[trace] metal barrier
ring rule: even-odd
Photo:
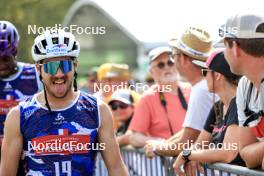
[[[171,157],[161,157],[157,156],[151,160],[146,157],[143,149],[136,149],[132,147],[125,147],[121,148],[121,152],[123,159],[125,163],[128,168],[130,176],[175,176],[174,169],[173,171],[172,165],[175,159]],[[202,174],[197,171],[197,176],[203,176],[201,175],[210,176],[264,176],[264,171],[254,170],[239,166],[221,163],[216,163],[214,164],[208,164],[204,165],[205,174]],[[95,176],[107,176],[107,170],[99,153],[97,159]]]

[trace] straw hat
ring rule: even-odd
[[[209,33],[204,30],[198,28],[190,27],[185,30],[185,32],[177,39],[176,37],[172,38],[169,42],[169,45],[178,49],[185,54],[194,59],[204,61],[209,57],[210,53],[212,50],[212,41],[210,37]]]

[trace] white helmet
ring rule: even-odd
[[[35,62],[38,62],[45,59],[50,58],[64,56],[68,56],[76,58],[78,57],[80,51],[80,47],[73,34],[69,32],[65,32],[64,30],[57,29],[59,30],[48,30],[43,33],[35,38],[34,43],[32,47],[32,56]]]

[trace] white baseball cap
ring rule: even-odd
[[[166,53],[171,54],[172,51],[170,47],[166,46],[160,46],[162,47],[158,47],[151,50],[148,55],[149,60],[149,64],[159,57],[161,54]]]
[[[129,105],[132,105],[133,103],[133,98],[131,94],[131,91],[126,89],[119,89],[115,91],[112,95],[110,100],[108,104],[110,105],[113,101],[119,101]]]
[[[219,34],[221,37],[234,38],[248,39],[259,38],[264,38],[264,13],[258,13],[257,11],[249,10],[245,10],[242,12],[238,12],[240,13],[235,14],[227,19],[226,23],[219,28]]]

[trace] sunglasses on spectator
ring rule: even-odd
[[[174,66],[174,62],[172,60],[168,60],[166,64],[166,62],[160,62],[157,64],[155,65],[160,69],[164,69],[167,63],[167,66],[171,67]]]
[[[116,111],[118,108],[123,109],[124,109],[128,108],[129,105],[124,103],[112,103],[110,106],[113,111]]]
[[[212,70],[208,69],[202,69],[201,71],[203,76],[206,77],[207,76],[207,72],[212,72]]]
[[[63,73],[66,74],[71,71],[72,71],[73,67],[73,62],[75,61],[71,60],[61,60],[57,61],[52,61],[41,64],[42,65],[43,65],[45,73],[47,73],[51,75],[56,75],[57,72],[59,68],[60,68]]]

